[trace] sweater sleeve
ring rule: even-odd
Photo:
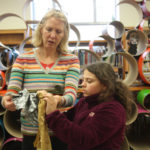
[[[63,98],[66,101],[61,105],[64,107],[71,106],[75,101],[77,96],[77,92],[79,79],[80,69],[79,60],[77,56],[75,55],[73,55],[73,56],[68,63],[70,63],[70,65],[65,78],[65,86]]]
[[[23,62],[24,62],[22,58],[18,56],[12,67],[10,78],[9,83],[7,90],[7,93],[10,93],[15,94],[19,92],[22,88],[24,78],[23,67]]]
[[[92,112],[86,117],[82,120],[82,124],[79,124],[74,122],[67,119],[66,116],[58,111],[56,111],[47,116],[46,119],[48,123],[48,127],[54,131],[55,135],[63,141],[67,143],[72,143],[73,146],[77,145],[83,148],[83,149],[87,147],[90,149],[96,146],[105,142],[106,141],[115,134],[117,134],[117,132],[121,132],[123,135],[123,133],[125,126],[125,112],[124,108],[117,105],[107,105],[100,109],[96,109],[96,111]],[[120,138],[119,140],[124,136],[122,135],[120,136],[122,137],[118,136]]]

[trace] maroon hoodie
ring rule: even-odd
[[[68,150],[120,150],[121,143],[123,142],[124,133],[125,131],[126,113],[124,107],[117,101],[112,98],[112,100],[107,102],[104,102],[99,104],[97,100],[98,95],[92,95],[92,96],[81,98],[77,104],[71,109],[67,112],[66,113],[62,113],[58,111],[55,111],[49,115],[46,116],[47,124],[48,122],[48,127],[53,130],[56,136],[63,141],[68,144]]]

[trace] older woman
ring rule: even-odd
[[[64,14],[60,11],[56,10],[51,10],[45,15],[38,25],[36,30],[33,36],[33,44],[36,48],[31,51],[24,53],[17,57],[16,61],[13,65],[10,80],[8,87],[8,90],[5,96],[3,97],[2,102],[3,107],[7,109],[12,111],[16,110],[15,106],[13,102],[12,94],[16,94],[26,88],[30,93],[35,93],[39,90],[46,90],[54,95],[54,99],[57,103],[59,107],[65,107],[73,105],[76,98],[77,89],[78,85],[79,73],[80,68],[79,65],[79,61],[76,55],[71,54],[67,52],[68,39],[69,35],[69,25],[67,19]],[[29,149],[33,149],[33,143],[36,134],[38,130],[38,121],[34,124],[28,121],[28,116],[23,113],[23,109],[21,112],[21,130],[23,134],[23,144],[22,149],[25,150]]]

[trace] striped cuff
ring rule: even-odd
[[[61,107],[65,106],[66,102],[66,100],[62,95],[60,103],[59,102],[58,107]]]

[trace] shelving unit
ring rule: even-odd
[[[24,29],[19,29],[17,30],[0,30],[0,42],[1,42],[6,45],[9,46],[18,46],[24,41],[26,37],[25,38],[26,34],[26,30]],[[134,85],[129,88],[133,91],[137,91],[139,90],[148,88],[149,90],[150,86],[148,85]],[[94,44],[100,46],[106,46],[107,44],[105,40],[100,40],[102,41],[95,41]],[[86,46],[88,48],[89,46],[89,42],[91,41],[81,41],[79,47],[81,48]],[[123,35],[122,40],[122,45],[125,50],[127,45],[125,35]],[[33,47],[31,43],[29,42],[31,41],[27,41],[26,46],[25,44],[25,49],[32,49]],[[77,43],[76,41],[69,41],[69,45],[70,47],[74,47]],[[131,26],[130,28],[126,28],[126,30],[134,29]],[[30,31],[30,36],[32,35],[32,31]],[[148,47],[150,47],[150,44],[148,44]],[[1,46],[0,48],[1,50]],[[93,51],[92,53],[94,53]]]
[[[12,47],[13,46],[19,46],[25,40],[26,36],[26,32],[25,30],[21,30],[17,29],[19,30],[0,30],[0,43],[1,41],[4,45]],[[134,84],[130,86],[130,90],[137,95],[137,93],[141,90],[146,89],[150,89],[150,85],[148,85],[144,83],[140,84]],[[88,50],[89,46],[89,42],[91,41],[81,41],[79,47],[79,49],[83,47],[87,47]],[[102,41],[95,41],[94,45],[95,44],[97,46],[106,46],[107,44],[105,40],[100,40]],[[127,44],[126,41],[126,36],[124,35],[121,40],[123,48],[124,49],[126,49]],[[31,45],[30,41],[27,41],[24,48],[28,50],[33,48],[32,43]],[[76,41],[69,41],[69,46],[71,47],[75,47],[77,43]],[[124,72],[123,73],[123,79],[126,75],[126,73],[125,71],[128,73],[128,66],[123,66],[123,70],[125,70]],[[78,95],[81,95],[82,93],[82,89],[80,85],[79,86],[78,91]],[[6,90],[7,89],[0,91],[0,96],[3,96],[5,94]],[[99,55],[92,51],[91,50],[91,54],[95,55]],[[126,60],[123,60],[123,63],[127,65],[126,62]],[[118,68],[114,68],[115,71],[118,72]],[[32,35],[32,31],[30,31],[30,36]],[[148,47],[150,47],[150,44],[148,44]],[[2,49],[0,46],[0,50]],[[147,61],[149,61],[148,59]]]
[[[0,40],[3,44],[8,45],[19,45],[25,38],[25,30],[0,30]]]

